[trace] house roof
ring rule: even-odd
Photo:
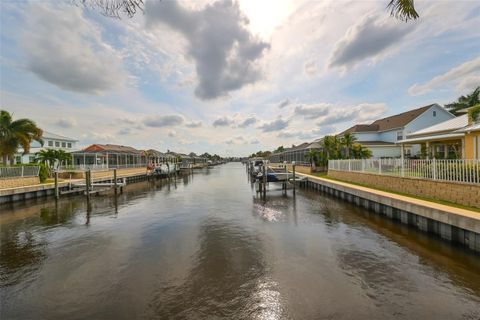
[[[468,115],[464,113],[464,115],[448,120],[426,128],[416,131],[408,135],[407,139],[408,138],[429,135],[442,133],[449,132],[466,127],[468,124]]]
[[[53,133],[47,131],[43,131],[43,135],[42,137],[46,139],[51,139],[62,140],[66,141],[77,142],[78,140],[64,136]]]
[[[370,124],[362,124],[356,125],[342,132],[341,134],[347,133],[362,132],[367,132],[386,131],[391,130],[397,128],[402,128],[436,104],[432,104],[419,108],[415,109],[395,115],[377,120]]]
[[[75,153],[97,153],[108,152],[115,153],[136,154],[141,155],[142,153],[143,152],[132,147],[128,146],[109,144],[93,144],[88,147],[80,151],[74,152]]]
[[[463,132],[476,131],[480,131],[480,123],[475,123],[473,124],[455,131],[456,132]]]

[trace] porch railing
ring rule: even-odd
[[[328,160],[328,170],[352,172],[359,172],[404,177],[436,180],[441,181],[460,182],[474,184],[480,184],[480,160],[468,160],[462,159],[442,160],[432,159],[428,160],[400,159],[369,159],[355,160]]]
[[[0,179],[9,178],[34,177],[40,176],[39,175],[40,166],[21,166],[19,167],[0,167]]]

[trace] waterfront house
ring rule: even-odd
[[[480,159],[480,122],[478,119],[475,121],[469,120],[467,113],[460,116],[426,128],[410,133],[404,140],[397,142],[401,146],[414,143],[423,145],[424,157],[428,158],[445,159]]]
[[[296,146],[294,145],[290,148],[283,149],[285,151],[274,153],[269,157],[269,161],[275,163],[282,163],[286,160],[290,164],[293,160],[298,164],[308,164],[307,160],[305,159],[305,155],[312,149],[319,149],[321,148],[320,144],[320,140],[316,140],[313,142],[307,142],[300,144]]]
[[[72,158],[74,166],[99,166],[108,168],[131,167],[135,167],[146,166],[146,158],[143,152],[132,147],[120,145],[108,144],[93,144],[82,150],[73,152],[72,153]]]
[[[147,162],[151,163],[156,165],[162,163],[173,163],[176,159],[176,157],[166,153],[163,153],[154,149],[149,149],[142,152],[145,157],[146,157]]]
[[[16,164],[26,164],[35,162],[36,154],[37,153],[42,150],[47,149],[63,150],[69,152],[76,150],[76,145],[78,140],[50,132],[44,131],[42,137],[44,141],[44,145],[43,146],[36,141],[32,142],[29,153],[23,155],[23,148],[19,149],[14,158]]]
[[[433,104],[374,121],[370,124],[357,124],[342,132],[340,136],[348,132],[354,135],[358,142],[370,150],[374,158],[388,158],[401,156],[401,145],[397,144],[398,141],[404,140],[404,137],[417,131],[443,122],[455,118],[453,115],[438,104]],[[418,156],[421,150],[420,145],[413,143],[411,144],[403,144],[404,155],[409,156]]]

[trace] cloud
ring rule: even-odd
[[[309,130],[288,131],[284,131],[278,134],[277,137],[282,138],[296,138],[304,140],[312,140],[321,137],[321,136],[334,133],[337,129],[333,126],[324,126],[320,128],[316,128]]]
[[[59,119],[59,120],[55,122],[55,125],[62,128],[71,128],[76,126],[77,124],[76,120],[72,118],[62,118],[64,119]]]
[[[352,121],[356,124],[363,123],[367,123],[375,120],[386,112],[388,109],[386,105],[382,103],[372,104],[366,103],[355,105],[356,106],[337,107],[329,109],[330,111],[326,116],[320,117],[318,122],[316,124],[321,127],[328,126],[349,121]]]
[[[101,37],[101,30],[82,16],[81,9],[74,6],[55,7],[43,4],[30,4],[24,15],[25,23],[20,42],[26,58],[26,68],[42,79],[65,90],[90,94],[98,94],[108,90],[120,87],[124,84],[126,77],[120,57],[116,54],[114,49],[107,44]]]
[[[191,128],[197,128],[202,126],[202,121],[192,121],[190,122],[185,124],[186,127]]]
[[[288,99],[285,100],[279,103],[278,108],[281,109],[282,109],[291,104],[291,101]]]
[[[120,130],[116,133],[119,135],[128,135],[132,133],[132,129],[130,128],[124,128]]]
[[[269,48],[269,44],[260,40],[252,35],[247,29],[248,20],[242,13],[237,2],[229,1],[219,1],[212,4],[207,4],[202,10],[191,10],[184,7],[175,1],[147,1],[145,11],[147,26],[153,27],[159,24],[165,24],[182,34],[187,41],[187,48],[188,54],[195,62],[198,81],[194,94],[201,99],[212,99],[227,95],[231,91],[237,90],[248,84],[252,84],[261,78],[261,73],[257,62],[262,56],[265,49]]]
[[[257,121],[256,117],[252,115],[243,120],[238,126],[241,128],[245,128],[249,126],[254,125]]]
[[[310,61],[306,63],[305,62],[304,68],[305,74],[311,77],[315,76],[318,72],[318,69],[315,61]]]
[[[255,139],[250,140],[250,144],[258,144],[261,142],[259,140],[255,138]]]
[[[246,144],[247,142],[243,136],[236,136],[231,139],[224,141],[225,144],[230,144],[228,145],[237,144]]]
[[[288,120],[283,120],[283,119],[279,117],[278,119],[268,122],[267,122],[257,128],[261,129],[264,132],[271,132],[278,131],[284,129],[288,126],[289,122]]]
[[[294,113],[295,115],[302,116],[306,119],[316,119],[323,116],[327,115],[332,107],[330,104],[327,104],[323,103],[325,104],[306,105],[308,106],[300,105],[296,107],[295,106]]]
[[[150,127],[158,128],[163,127],[167,127],[181,125],[184,121],[184,120],[183,116],[179,115],[168,115],[164,116],[150,116],[144,119],[143,122],[144,125]]]
[[[168,136],[171,137],[176,137],[177,134],[176,131],[172,130],[168,132]]]
[[[406,23],[401,23],[389,17],[381,18],[375,15],[367,15],[356,24],[349,28],[343,38],[336,42],[328,63],[329,67],[340,67],[351,68],[361,61],[368,58],[373,58],[385,52],[388,48],[400,43],[400,40],[413,30],[414,22]]]
[[[217,118],[213,123],[214,128],[215,127],[228,126],[234,124],[234,120],[226,116],[222,116],[224,117]]]
[[[422,84],[415,84],[408,89],[408,93],[413,96],[425,94],[438,87],[451,85],[456,83],[456,87],[457,91],[462,92],[469,91],[480,85],[480,57],[467,61],[451,69],[445,73],[437,76]]]

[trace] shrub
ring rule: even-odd
[[[39,164],[40,169],[39,172],[39,178],[41,183],[45,182],[47,180],[49,172],[48,167],[44,164]]]

